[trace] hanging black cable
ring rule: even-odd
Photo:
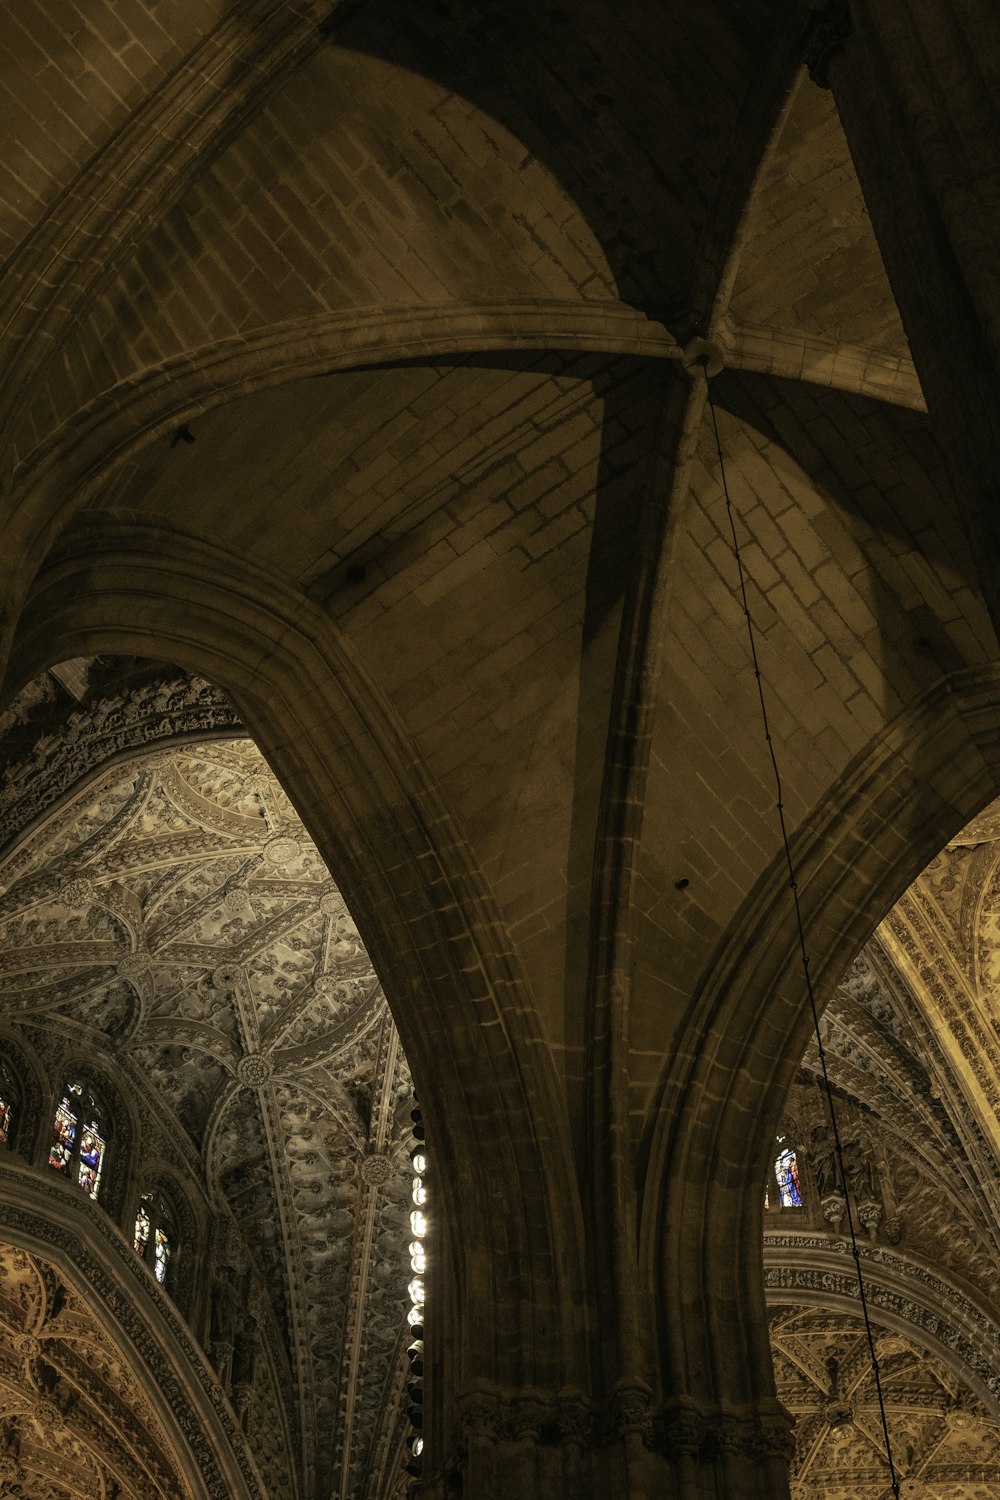
[[[874,1336],[870,1319],[859,1250],[844,1164],[843,1151],[813,985],[795,868],[785,818],[782,781],[769,723],[766,701],[757,652],[755,631],[747,597],[745,575],[728,483],[715,406],[706,376],[708,404],[711,414],[727,516],[729,521],[752,663],[758,693],[763,731],[771,762],[776,794],[776,807],[792,897],[804,978],[814,1026],[823,1082],[834,1142],[836,1161],[846,1208],[852,1254],[854,1261],[890,1476],[892,1495],[899,1500],[900,1487],[894,1463]]]

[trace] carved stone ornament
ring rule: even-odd
[[[928,1338],[948,1347],[970,1377],[1000,1402],[1000,1371],[996,1367],[995,1351],[1000,1345],[1000,1328],[975,1302],[926,1266],[883,1247],[873,1247],[862,1241],[858,1248],[865,1276],[866,1297],[875,1319],[882,1313],[911,1326],[915,1341],[922,1343]],[[826,1306],[833,1296],[853,1303],[857,1296],[857,1272],[849,1262],[851,1253],[846,1243],[819,1236],[766,1234],[765,1239],[765,1287],[769,1302],[819,1301]],[[914,1290],[907,1296],[900,1288],[909,1282]]]
[[[80,876],[68,880],[59,888],[59,900],[67,906],[78,907],[90,904],[95,899],[96,889],[94,883],[90,878]]]
[[[485,1439],[495,1442],[500,1440],[508,1434],[507,1407],[500,1394],[483,1391],[469,1392],[458,1399],[459,1412],[458,1427],[460,1437],[465,1440],[474,1439]]]
[[[611,1412],[613,1428],[617,1435],[624,1436],[630,1433],[641,1433],[644,1437],[650,1434],[652,1427],[651,1391],[644,1382],[619,1382],[612,1399]]]
[[[35,1404],[32,1414],[35,1419],[39,1421],[45,1430],[49,1432],[56,1431],[62,1428],[65,1422],[64,1413],[56,1400],[51,1397],[44,1396],[39,1398]]]
[[[823,1415],[830,1427],[834,1429],[848,1425],[853,1420],[853,1410],[850,1404],[835,1396],[823,1406]]]
[[[239,1082],[248,1087],[260,1087],[271,1078],[273,1071],[273,1064],[271,1058],[266,1054],[257,1052],[247,1054],[238,1061],[236,1071]]]
[[[659,1447],[670,1457],[694,1456],[699,1453],[709,1433],[709,1425],[704,1415],[693,1408],[685,1407],[675,1407],[661,1414],[657,1434]]]
[[[549,1442],[555,1437],[570,1446],[583,1447],[589,1443],[593,1429],[593,1415],[590,1403],[582,1394],[569,1392],[553,1398],[538,1392],[509,1396],[486,1390],[476,1390],[460,1398],[458,1428],[460,1447],[466,1451],[470,1440],[486,1440],[497,1444],[507,1442]]]
[[[294,838],[279,835],[272,839],[265,845],[263,853],[266,862],[277,868],[283,868],[296,859],[300,852],[300,845]]]
[[[558,1400],[558,1428],[561,1440],[566,1445],[584,1448],[588,1446],[593,1432],[593,1413],[589,1402],[583,1394],[562,1393]]]
[[[136,952],[124,955],[117,963],[117,973],[122,977],[129,978],[141,976],[149,972],[152,966],[148,953]]]
[[[367,1185],[373,1187],[381,1186],[390,1180],[396,1173],[391,1159],[386,1153],[372,1152],[363,1158],[360,1167],[360,1174],[363,1182]]]
[[[847,0],[822,0],[812,10],[803,41],[803,58],[812,81],[820,87],[829,89],[828,69],[830,61],[837,52],[841,51],[852,30],[851,16]]]
[[[750,1449],[751,1456],[758,1461],[766,1461],[776,1456],[790,1462],[795,1449],[794,1420],[790,1414],[782,1409],[772,1414],[764,1414],[757,1421],[751,1438]]]
[[[219,990],[229,990],[233,988],[239,983],[241,973],[239,965],[228,963],[224,963],[217,966],[212,972],[212,985]]]
[[[19,833],[110,757],[184,737],[240,733],[240,720],[221,692],[202,679],[178,672],[166,679],[129,687],[125,697],[102,698],[79,708],[71,717],[62,736],[50,738],[43,751],[36,748],[8,766],[4,787],[0,788],[0,822],[4,844],[14,840]]]
[[[881,1204],[871,1200],[866,1200],[859,1205],[858,1216],[861,1224],[871,1241],[875,1242],[879,1225],[882,1218],[882,1208]]]
[[[846,1200],[843,1194],[839,1192],[835,1192],[824,1197],[822,1201],[822,1209],[823,1215],[834,1231],[838,1232],[846,1211]]]
[[[883,1235],[890,1245],[898,1245],[902,1239],[904,1227],[901,1217],[896,1214],[886,1217],[883,1227]]]

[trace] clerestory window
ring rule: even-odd
[[[82,1081],[68,1081],[55,1114],[48,1158],[50,1167],[62,1172],[78,1184],[87,1196],[96,1200],[100,1192],[111,1128],[107,1110],[88,1084]]]
[[[157,1192],[149,1192],[141,1198],[136,1217],[134,1232],[134,1248],[139,1257],[144,1260],[160,1284],[166,1286],[177,1243],[175,1217],[163,1195]]]

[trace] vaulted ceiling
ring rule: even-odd
[[[996,1272],[1000,1251],[1000,1116],[992,971],[996,961],[1000,856],[1000,803],[992,803],[937,856],[886,917],[839,987],[823,1017],[821,1029],[855,1219],[895,1464],[908,1497],[977,1499],[992,1494],[1000,1481],[1000,1312]],[[781,1209],[772,1187],[765,1219],[765,1261],[778,1394],[796,1416],[793,1495],[802,1500],[884,1496],[888,1480],[884,1436],[850,1256],[846,1216],[823,1162],[829,1138],[828,1112],[817,1045],[812,1041],[786,1104],[780,1131],[799,1150],[805,1206]]]
[[[69,1284],[52,1264],[15,1246],[0,1244],[0,1494],[43,1500],[111,1500],[111,1496],[131,1500],[190,1500],[192,1492],[172,1453],[173,1440],[129,1360],[107,1332],[85,1292]]]
[[[270,1468],[270,1494],[356,1494],[396,1462],[405,1342],[411,1083],[386,1001],[344,902],[265,763],[249,741],[230,738],[148,752],[103,769],[35,824],[0,866],[0,1019],[48,1058],[56,1087],[75,1056],[110,1070],[135,1109],[137,1162],[169,1161],[205,1215],[218,1217],[240,1247],[246,1293],[267,1328],[272,1382],[292,1433],[292,1453],[259,1455]],[[178,1275],[208,1276],[189,1246]],[[185,691],[178,681],[158,688],[161,701]],[[274,1441],[260,1422],[260,1443]]]
[[[997,648],[950,483],[831,97],[795,76],[804,5],[505,0],[301,0],[163,0],[155,6],[10,0],[0,41],[0,78],[16,104],[0,121],[0,443],[13,537],[0,618],[14,630],[13,686],[49,666],[0,725],[9,778],[1,791],[0,1018],[57,1079],[78,1053],[121,1079],[149,1165],[181,1172],[214,1257],[230,1256],[265,1332],[250,1442],[272,1495],[381,1496],[398,1481],[408,1075],[382,994],[331,876],[220,692],[170,671],[104,690],[82,650],[188,650],[199,671],[206,636],[247,637],[246,681],[306,625],[337,648],[367,712],[402,745],[400,805],[449,823],[469,865],[437,865],[451,892],[479,881],[495,905],[505,986],[512,971],[566,1113],[545,1124],[585,1171],[589,951],[608,766],[625,658],[644,661],[643,839],[634,842],[629,1125],[641,1157],[662,1083],[717,951],[777,854],[753,671],[746,657],[713,424],[689,430],[681,350],[706,335],[728,368],[713,385],[794,825],[804,827],[873,743],[942,679],[993,663]],[[890,1142],[902,1246],[970,1298],[989,1301],[997,1222],[997,1054],[991,989],[992,853],[950,850],[892,915],[833,1003],[826,1024],[845,1107]],[[899,1400],[944,1412],[952,1385],[935,1365],[921,1386],[902,1353]],[[213,621],[191,556],[233,587]],[[253,636],[247,600],[279,598],[281,625]],[[809,1051],[789,1109],[809,1120],[816,1060]],[[211,1286],[189,1310],[206,1343]],[[363,863],[372,826],[344,835]],[[829,1334],[845,1359],[854,1328]],[[282,706],[310,696],[296,677]]]

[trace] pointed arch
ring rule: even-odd
[[[550,1385],[586,1360],[579,1327],[581,1233],[565,1205],[577,1202],[564,1114],[551,1061],[542,1046],[518,963],[463,833],[445,807],[401,724],[324,615],[298,590],[280,591],[268,575],[208,544],[157,526],[102,516],[99,527],[71,527],[37,581],[19,626],[12,662],[12,685],[27,680],[53,661],[89,652],[124,652],[173,660],[221,686],[278,775],[341,888],[380,975],[414,1073],[435,1152],[452,1269],[460,1295],[475,1281],[477,1314],[463,1319],[455,1375],[459,1389],[482,1367],[517,1385]],[[517,1285],[516,1306],[506,1294]]]
[[[688,1393],[711,1407],[725,1391],[729,1402],[774,1389],[767,1341],[750,1342],[750,1329],[766,1326],[761,1262],[762,1196],[759,1191],[779,1114],[813,1024],[802,982],[801,956],[787,889],[787,868],[781,855],[763,876],[720,943],[689,1013],[686,1033],[665,1076],[649,1128],[640,1250],[642,1279],[654,1290],[665,1386],[682,1382],[684,1370],[701,1369],[699,1389]],[[1000,669],[989,668],[946,677],[903,714],[854,762],[824,802],[824,812],[796,837],[794,850],[813,981],[821,1006],[882,917],[937,851],[994,797],[1000,782]],[[709,1356],[697,1361],[686,1346],[685,1307],[696,1302]],[[675,1267],[697,1268],[680,1286]]]

